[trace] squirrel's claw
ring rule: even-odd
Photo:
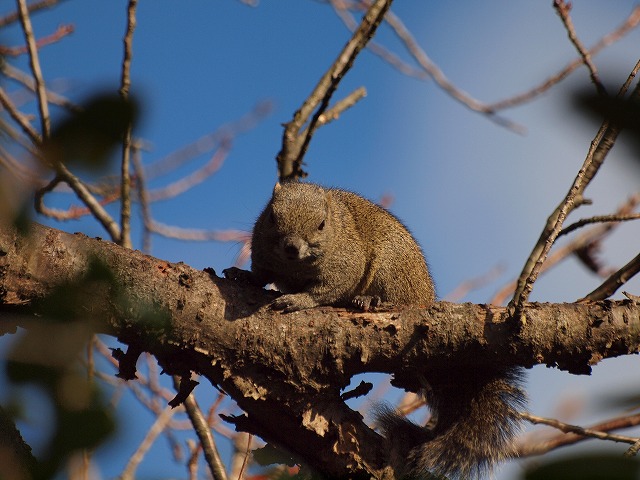
[[[359,309],[363,311],[368,311],[370,308],[378,306],[381,302],[380,296],[376,295],[372,296],[368,295],[357,295],[352,300],[352,305]]]
[[[281,310],[285,313],[289,313],[305,309],[312,308],[318,305],[317,301],[312,298],[308,293],[300,293],[296,294],[285,294],[277,298],[270,303],[272,309]]]

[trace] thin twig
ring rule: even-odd
[[[130,231],[131,227],[130,223],[131,219],[131,198],[130,194],[131,186],[130,163],[132,127],[132,123],[130,120],[125,132],[122,145],[121,176],[121,197],[120,220],[121,236],[118,243],[125,248],[132,248]],[[136,14],[137,0],[129,0],[127,11],[127,26],[123,42],[124,44],[124,54],[122,66],[120,93],[121,98],[126,101],[129,97],[130,83],[130,70],[132,55],[133,34],[136,26]]]
[[[146,181],[145,171],[142,164],[141,151],[137,144],[132,144],[132,161],[136,182],[136,188],[143,224],[143,232],[142,251],[147,254],[151,254],[151,231],[150,227],[151,223],[151,217],[150,204],[148,196],[148,191]]]
[[[605,433],[612,430],[627,428],[640,424],[640,414],[622,417],[614,419],[586,428],[571,425],[555,420],[539,417],[525,413],[521,413],[522,418],[535,424],[536,423],[548,425],[565,432],[548,440],[535,443],[531,442],[522,443],[518,448],[518,457],[525,457],[537,455],[541,455],[559,447],[577,443],[585,440],[589,438],[598,438],[623,443],[634,444],[638,441],[637,437],[629,437]]]
[[[253,435],[249,434],[248,437],[247,441],[247,445],[243,461],[238,477],[238,479],[240,479],[244,478],[244,476],[246,469],[251,450],[251,444],[253,437]]]
[[[254,128],[259,121],[260,121],[273,110],[273,103],[265,100],[255,105],[252,110],[239,119],[231,123],[223,125],[212,132],[169,154],[146,167],[146,175],[147,179],[152,179],[173,171],[188,161],[201,154],[214,149],[223,141],[228,141],[242,133]]]
[[[556,249],[553,253],[549,255],[540,272],[541,274],[546,272],[569,256],[599,241],[606,235],[612,232],[619,225],[616,223],[607,223],[595,226],[576,236],[571,242]],[[493,296],[489,303],[498,305],[502,305],[509,296],[513,294],[517,286],[517,282],[513,281],[502,288]],[[640,201],[640,195],[632,195],[624,204],[619,207],[617,214],[622,215],[627,215],[634,210]]]
[[[207,163],[197,170],[186,176],[164,187],[149,191],[146,198],[150,202],[154,202],[174,197],[186,191],[205,180],[214,173],[221,167],[231,148],[231,139],[222,139],[219,147]]]
[[[29,12],[34,12],[46,8],[50,8],[58,4],[60,0],[42,0],[38,2],[31,3],[28,7]],[[19,20],[19,16],[18,12],[14,12],[9,14],[4,17],[0,18],[0,28],[4,27]]]
[[[277,156],[280,179],[296,178],[305,175],[301,168],[303,158],[310,141],[318,126],[318,120],[328,107],[331,98],[341,80],[351,67],[356,57],[374,35],[384,16],[393,0],[376,0],[364,16],[360,25],[340,53],[338,57],[320,80],[314,89],[294,115],[293,119],[285,125],[282,148]],[[302,128],[308,121],[308,126],[301,135]]]
[[[183,240],[200,241],[208,241],[213,240],[225,242],[243,242],[252,235],[248,232],[236,230],[224,230],[220,231],[212,230],[189,229],[171,226],[153,220],[149,226],[151,231],[169,238],[175,238]]]
[[[40,65],[37,45],[33,31],[26,0],[17,0],[19,14],[20,20],[24,33],[29,53],[30,66],[35,80],[41,124],[42,136],[45,140],[49,138],[50,132],[50,119],[45,84]]]
[[[589,71],[591,79],[600,95],[606,95],[606,90],[599,78],[596,67],[591,60],[590,52],[586,49],[578,37],[570,15],[571,5],[563,0],[554,0],[553,6],[560,17],[567,31],[568,37],[580,55],[585,65]]]
[[[444,76],[445,82],[441,84],[436,81],[444,77],[442,72],[417,44],[411,34],[398,17],[390,11],[385,18],[386,21],[411,55],[423,67],[418,70],[402,61],[389,51],[372,41],[367,48],[387,62],[403,74],[421,79],[432,77],[443,90],[468,108],[482,114],[494,114],[501,110],[514,107],[533,100],[563,80],[571,73],[584,64],[584,58],[580,56],[569,63],[562,69],[536,86],[526,91],[492,103],[485,103],[475,99],[459,89]],[[589,57],[593,57],[607,47],[624,37],[628,32],[637,27],[640,22],[640,6],[636,6],[620,26],[604,36],[586,51]],[[351,10],[362,10],[362,1],[327,0],[348,28],[353,29],[355,24],[352,16],[347,14]],[[489,116],[490,120],[500,120],[499,124],[520,132],[524,132],[524,127],[515,123],[510,125],[506,119],[500,117]]]
[[[0,86],[0,103],[9,114],[13,120],[17,123],[26,135],[31,139],[34,144],[38,145],[42,142],[42,138],[38,132],[32,127],[27,117],[18,110],[10,99],[3,88]]]
[[[623,456],[628,457],[633,457],[637,455],[638,451],[640,451],[640,437],[623,455]]]
[[[489,104],[488,108],[493,111],[497,111],[517,106],[530,101],[547,91],[552,87],[566,78],[571,73],[585,63],[582,57],[578,57],[565,66],[563,69],[545,80],[540,84],[524,92],[496,102]],[[617,28],[608,34],[604,36],[588,50],[589,56],[594,56],[602,50],[620,39],[631,30],[637,27],[640,22],[640,6],[636,6],[622,24]]]
[[[13,66],[6,62],[5,62],[0,65],[0,72],[7,77],[23,85],[31,91],[36,92],[36,86],[32,77],[21,70]],[[73,112],[80,112],[80,107],[65,97],[47,88],[47,96],[49,103],[57,105],[67,109]]]
[[[375,41],[371,41],[367,46],[367,49],[388,63],[394,68],[403,74],[420,79],[428,78],[428,74],[421,68],[416,68],[400,59],[400,57]],[[358,24],[350,10],[356,10],[361,11],[367,6],[360,0],[347,3],[343,0],[327,0],[331,5],[338,16],[349,30],[353,32],[357,27]],[[391,14],[388,11],[387,15]]]
[[[40,38],[36,43],[37,48],[41,48],[48,45],[55,43],[74,32],[74,25],[60,25],[53,34]],[[7,56],[12,56],[16,57],[24,54],[28,52],[28,46],[11,47],[1,46],[0,44],[0,55]]]
[[[61,180],[68,184],[78,197],[89,209],[93,215],[103,226],[107,231],[112,241],[117,242],[120,237],[120,229],[117,223],[111,217],[96,198],[90,192],[87,187],[79,178],[73,175],[62,163],[55,164],[56,176],[51,183],[35,192],[35,208],[39,213],[46,214],[47,210],[43,200],[43,196],[51,191]]]
[[[200,449],[195,441],[191,439],[187,439],[186,442],[190,453],[189,457],[187,461],[187,467],[189,474],[189,480],[198,480],[198,460]]]
[[[374,42],[368,43],[367,48],[404,74],[421,79],[430,78],[444,91],[455,100],[461,103],[471,110],[485,115],[499,125],[518,133],[525,133],[525,127],[498,115],[489,105],[479,101],[457,87],[450,81],[439,67],[434,63],[420,46],[401,20],[390,10],[385,17],[385,21],[405,47],[408,52],[420,66],[419,71],[401,61],[398,57]],[[355,27],[355,21],[352,16],[347,16],[346,12],[351,9],[362,10],[364,2],[360,1],[347,3],[339,0],[328,0],[338,15],[352,31]]]
[[[419,45],[413,36],[400,19],[391,12],[386,18],[387,23],[388,23],[413,57],[424,70],[434,81],[438,86],[455,100],[459,102],[471,110],[486,115],[491,120],[497,124],[518,133],[522,134],[526,131],[525,127],[508,119],[496,114],[496,110],[488,104],[481,102],[457,87],[451,82],[440,68],[436,65]]]
[[[360,87],[343,99],[337,102],[330,108],[318,117],[318,126],[322,126],[338,119],[343,112],[352,107],[359,101],[366,96],[366,90],[364,87]]]
[[[578,172],[571,187],[563,200],[550,216],[535,246],[525,264],[517,282],[517,286],[514,296],[509,305],[509,312],[519,320],[522,314],[525,302],[527,301],[544,262],[560,231],[567,215],[581,204],[583,192],[597,173],[615,142],[622,127],[612,122],[606,118],[592,142],[588,153],[582,166]],[[618,98],[623,98],[640,68],[639,60],[618,93]],[[640,83],[638,83],[632,93],[630,99],[640,98]]]
[[[218,451],[210,428],[203,414],[194,397],[193,393],[190,393],[184,402],[184,406],[203,450],[204,455],[214,480],[227,480],[226,471]],[[174,376],[173,380],[176,391],[179,391],[179,378]]]
[[[133,454],[119,478],[122,480],[134,480],[136,476],[135,473],[140,463],[149,449],[163,430],[166,428],[169,422],[176,411],[179,411],[179,408],[174,408],[167,406],[158,417],[137,449]]]
[[[564,228],[559,232],[558,237],[568,234],[579,228],[589,224],[597,223],[601,223],[622,222],[640,219],[640,214],[630,214],[626,215],[616,214],[596,216],[582,219]]]
[[[504,265],[497,265],[487,272],[477,277],[465,281],[459,284],[455,289],[445,296],[444,300],[452,302],[460,302],[469,292],[486,286],[496,279],[499,276],[504,273],[505,269]]]
[[[595,301],[604,300],[612,295],[623,285],[640,272],[640,254],[639,254],[609,277],[599,286],[583,298],[579,299],[578,302]]]

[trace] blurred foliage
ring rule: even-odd
[[[83,351],[91,340],[96,322],[102,317],[97,304],[94,309],[87,308],[87,299],[99,292],[117,292],[117,287],[114,277],[107,267],[95,259],[90,264],[85,274],[75,280],[55,287],[51,293],[34,304],[33,308],[40,320],[29,324],[25,333],[18,338],[8,355],[6,370],[14,405],[30,404],[20,399],[24,394],[19,387],[29,385],[36,386],[52,409],[52,423],[45,445],[36,462],[28,462],[29,477],[36,479],[48,479],[53,477],[73,454],[79,450],[93,448],[105,441],[115,428],[115,422],[100,390],[89,378],[79,362]],[[14,420],[26,412],[6,411],[5,420]],[[0,467],[0,478],[3,473]]]
[[[604,96],[593,92],[593,87],[588,90],[577,90],[573,97],[573,103],[579,112],[589,117],[598,122],[601,122],[606,119],[622,128],[622,138],[630,141],[634,151],[633,161],[636,167],[640,166],[640,101],[636,99],[624,98],[620,98],[609,96]],[[612,86],[608,91],[615,91]]]
[[[109,162],[113,150],[116,146],[121,145],[125,134],[130,125],[134,125],[138,118],[139,109],[135,100],[129,99],[124,99],[116,93],[101,93],[95,95],[82,104],[78,110],[72,112],[53,129],[50,137],[43,146],[43,150],[47,158],[52,164],[61,163],[73,167],[80,167],[91,170],[103,170]]]
[[[575,457],[555,461],[526,472],[524,479],[529,480],[637,480],[640,476],[640,463],[635,459],[612,455],[599,455],[595,454]]]

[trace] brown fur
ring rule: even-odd
[[[292,311],[322,305],[348,305],[367,306],[372,299],[399,304],[417,304],[427,306],[435,301],[434,287],[423,256],[416,242],[406,228],[391,214],[382,208],[355,194],[337,189],[326,189],[310,183],[286,183],[276,185],[272,198],[256,222],[252,238],[252,273],[259,284],[274,283],[284,295],[275,302],[274,307]]]

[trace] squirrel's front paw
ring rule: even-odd
[[[253,277],[252,272],[235,267],[230,267],[222,271],[223,275],[224,273],[225,278],[245,283],[249,283],[253,284]]]
[[[285,313],[288,313],[317,306],[318,304],[309,294],[303,293],[299,293],[297,294],[285,294],[277,298],[271,302],[271,307],[277,310],[281,310]]]

